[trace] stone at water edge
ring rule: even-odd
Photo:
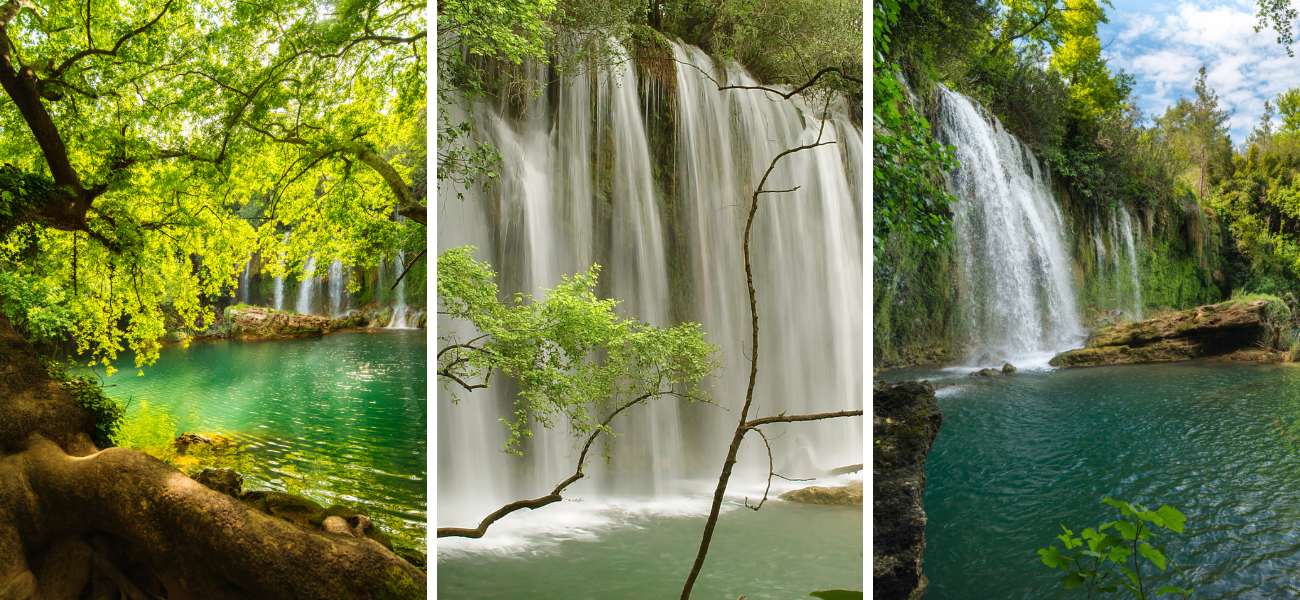
[[[213,468],[208,468],[193,476],[194,480],[214,490],[238,499],[242,493],[243,477],[240,473],[229,469]]]
[[[1007,374],[1013,374],[1018,373],[1018,369],[1014,366],[1009,363],[1004,363],[1002,369],[1002,373]]]
[[[903,600],[921,597],[929,581],[921,574],[921,562],[925,547],[925,516],[923,500],[925,484],[925,461],[942,423],[942,414],[934,396],[934,387],[927,382],[910,382],[893,383],[877,381],[873,385],[873,597],[882,600]]]
[[[1088,366],[1182,361],[1207,356],[1226,356],[1230,358],[1258,360],[1257,355],[1264,354],[1269,360],[1281,360],[1279,326],[1290,320],[1290,310],[1277,298],[1265,298],[1247,302],[1233,301],[1199,307],[1143,321],[1100,328],[1092,333],[1083,349],[1072,350],[1056,356],[1048,363],[1055,367]]]
[[[794,490],[781,494],[778,498],[784,501],[808,504],[824,505],[863,506],[864,488],[863,482],[855,482],[845,486],[812,486]]]
[[[968,376],[975,377],[988,377],[999,376],[1003,374],[1003,372],[995,369],[990,368],[987,368],[971,372]]]

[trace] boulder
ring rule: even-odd
[[[790,491],[780,495],[779,499],[784,501],[808,504],[826,505],[863,506],[864,487],[862,482],[855,482],[845,486],[812,486]]]
[[[230,469],[208,468],[197,474],[192,479],[214,490],[238,499],[242,492],[243,476],[239,473]]]
[[[272,516],[278,517],[302,527],[314,529],[319,520],[313,523],[313,519],[325,510],[322,506],[312,500],[291,494],[280,492],[264,490],[246,491],[239,497],[240,501],[254,509]]]
[[[1168,314],[1154,319],[1103,327],[1092,332],[1084,348],[1063,353],[1053,358],[1048,364],[1059,367],[1182,361],[1205,356],[1246,356],[1255,361],[1261,352],[1279,359],[1280,327],[1290,320],[1290,311],[1283,302],[1275,298],[1267,297],[1248,301],[1231,301]]]
[[[1018,373],[1018,369],[1014,366],[1009,363],[1004,363],[1002,369],[1002,373],[1007,374],[1013,374]]]
[[[969,375],[972,377],[988,377],[999,376],[1003,374],[1003,372],[996,369],[989,368],[985,368],[980,370],[971,372]]]
[[[211,438],[198,434],[184,432],[173,440],[172,445],[178,453],[182,455],[186,454],[191,445],[210,445],[214,442]]]
[[[906,600],[923,596],[928,580],[921,574],[921,562],[925,547],[925,531],[926,519],[923,502],[925,483],[925,462],[942,422],[942,414],[934,396],[934,387],[927,381],[893,383],[878,381],[873,384],[873,598],[887,600]]]

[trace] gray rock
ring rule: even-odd
[[[1002,373],[1007,374],[1011,374],[1018,373],[1018,369],[1014,366],[1009,363],[1004,363],[1002,369]]]
[[[934,396],[934,387],[927,382],[909,382],[893,383],[876,381],[873,390],[873,597],[882,600],[906,600],[921,597],[929,581],[921,574],[921,560],[924,552],[926,519],[923,502],[925,483],[925,462],[942,422],[942,414]]]

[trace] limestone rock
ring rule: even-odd
[[[988,377],[999,376],[1003,374],[1003,372],[995,369],[990,368],[987,368],[971,372],[970,375],[972,377]]]
[[[242,492],[243,476],[239,473],[230,469],[208,468],[194,476],[194,480],[214,490],[238,499]]]
[[[856,482],[846,486],[812,486],[790,491],[780,495],[779,500],[808,504],[826,505],[863,506],[864,488],[862,482]]]
[[[1279,326],[1289,321],[1290,313],[1284,303],[1274,298],[1264,298],[1246,302],[1232,301],[1169,314],[1158,318],[1100,328],[1092,333],[1083,349],[1068,351],[1053,358],[1049,364],[1057,367],[1182,361],[1205,356],[1237,355],[1244,351],[1261,350],[1270,355],[1279,349]]]
[[[934,388],[928,381],[893,383],[877,381],[873,386],[873,597],[882,600],[902,600],[921,597],[928,582],[921,573],[921,561],[925,546],[924,536],[926,521],[923,502],[925,483],[925,460],[942,423],[942,414],[934,396]]]
[[[1018,369],[1014,366],[1009,363],[1004,363],[1002,369],[1002,373],[1007,374],[1013,374],[1018,373]]]

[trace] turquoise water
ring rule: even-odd
[[[166,412],[177,421],[177,432],[221,433],[239,442],[248,461],[240,465],[247,489],[270,489],[300,493],[326,506],[336,503],[353,506],[367,513],[382,530],[404,541],[424,547],[427,508],[426,377],[426,333],[422,330],[382,330],[378,331],[343,331],[320,337],[285,340],[195,342],[185,349],[176,344],[164,348],[156,364],[137,377],[131,357],[124,357],[122,370],[106,380],[108,394],[121,402],[131,398],[128,419],[139,411],[142,402]]]
[[[697,553],[708,509],[708,499],[684,499],[653,506],[612,506],[606,511],[585,511],[551,505],[536,512],[536,517],[569,524],[562,533],[548,532],[538,544],[515,538],[506,519],[495,524],[497,540],[442,539],[438,549],[438,598],[444,600],[658,600],[678,597]],[[739,506],[721,515],[705,566],[691,596],[703,600],[734,600],[742,595],[748,600],[807,600],[811,591],[830,589],[863,590],[863,510],[859,507],[804,506],[770,501],[757,512]]]
[[[977,381],[962,373],[915,370],[883,372],[881,380],[928,378],[965,384],[939,393],[944,422],[928,460],[925,504],[928,515],[923,571],[932,580],[926,600],[985,598],[1031,599],[1081,597],[1056,583],[1063,573],[1044,566],[1035,551],[1052,543],[1063,524],[1075,531],[1116,519],[1119,513],[1099,501],[1106,495],[1155,508],[1167,503],[1187,516],[1186,533],[1166,538],[1169,554],[1186,569],[1199,598],[1292,598],[1300,596],[1300,388],[1300,367],[1196,361],[1183,363],[1056,370]]]

